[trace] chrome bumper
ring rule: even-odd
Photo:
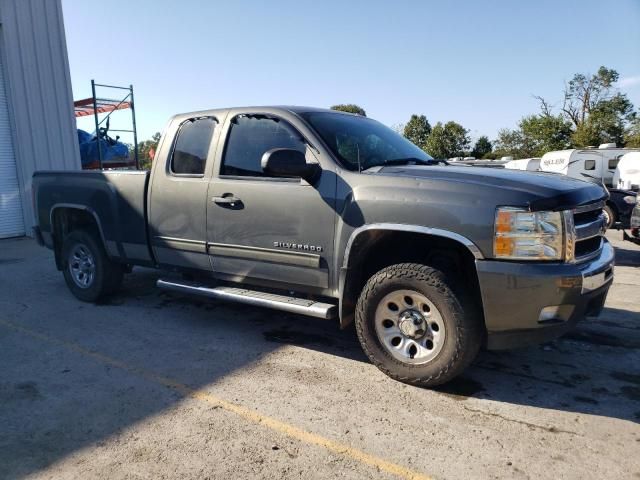
[[[615,254],[614,249],[608,241],[603,238],[603,243],[602,250],[598,258],[588,263],[587,269],[582,272],[582,294],[587,293],[597,289],[613,281],[613,277],[615,258]]]

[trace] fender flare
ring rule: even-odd
[[[365,232],[373,230],[379,230],[403,232],[417,233],[450,239],[455,241],[467,248],[476,260],[482,260],[485,258],[481,251],[476,244],[466,237],[457,233],[442,229],[410,224],[380,223],[373,223],[364,225],[355,229],[351,234],[347,242],[342,263],[340,270],[338,290],[339,298],[339,309],[340,325],[343,328],[350,323],[350,319],[344,319],[344,292],[347,274],[349,266],[349,260],[352,248],[359,235]]]
[[[56,203],[51,207],[49,217],[51,231],[51,235],[53,236],[54,228],[54,216],[57,209],[73,209],[83,211],[88,213],[92,216],[96,223],[102,243],[108,256],[113,258],[113,256],[109,249],[100,220],[96,212],[91,208],[85,205],[70,203]]]

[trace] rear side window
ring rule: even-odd
[[[620,157],[616,157],[618,158],[610,159],[608,161],[608,169],[610,170],[614,170],[617,166],[620,160]]]
[[[181,125],[177,134],[171,160],[171,172],[175,174],[204,175],[206,160],[216,123],[216,120],[212,118],[198,118],[188,120]]]
[[[285,121],[258,115],[239,115],[232,120],[220,173],[221,175],[261,177],[265,176],[261,166],[261,158],[266,151],[275,148],[288,148],[306,152],[306,145],[301,135]]]
[[[587,170],[595,170],[595,164],[596,164],[595,160],[591,159],[592,160],[585,160],[584,165],[584,169]]]

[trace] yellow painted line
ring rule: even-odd
[[[91,358],[100,363],[114,367],[174,390],[186,397],[195,399],[235,414],[253,423],[258,424],[297,440],[308,444],[318,446],[356,461],[376,468],[382,471],[405,479],[420,480],[430,480],[431,477],[359,450],[350,446],[304,430],[287,423],[259,413],[254,410],[229,402],[202,390],[197,390],[179,382],[144,369],[132,366],[103,354],[85,348],[77,344],[53,337],[2,319],[0,319],[0,325],[44,342],[60,346],[72,351]]]

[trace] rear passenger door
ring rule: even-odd
[[[174,140],[170,142],[164,142],[156,158],[157,162],[165,162],[154,166],[152,179],[148,214],[151,246],[158,262],[166,266],[177,266],[210,271],[211,267],[206,248],[206,219],[207,191],[212,169],[212,158],[218,131],[218,121],[216,117],[206,116],[183,119],[167,132],[166,137]]]
[[[214,270],[221,277],[239,281],[266,281],[288,284],[297,289],[302,286],[317,292],[325,292],[329,287],[328,261],[333,253],[336,181],[332,165],[324,165],[320,177],[311,184],[299,178],[276,178],[267,176],[261,169],[261,158],[266,151],[275,148],[291,148],[304,152],[308,163],[318,163],[319,159],[298,129],[285,119],[263,114],[240,114],[233,117],[226,127],[226,144],[218,159],[219,166],[210,186],[208,198],[208,230],[209,248]],[[230,197],[237,199],[233,204],[219,200]]]

